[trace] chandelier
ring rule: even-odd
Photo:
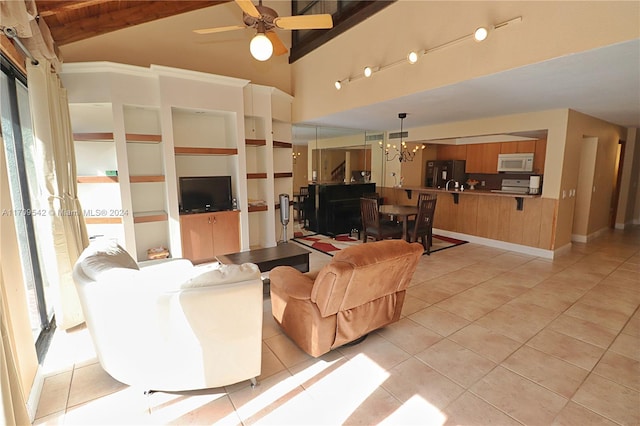
[[[407,115],[407,113],[399,113],[398,116],[401,121],[401,128],[399,133],[392,133],[389,135],[389,139],[399,137],[400,139],[400,145],[398,146],[388,143],[385,148],[381,140],[379,143],[380,148],[384,150],[384,154],[387,161],[391,161],[398,158],[399,162],[408,162],[413,160],[419,148],[416,146],[413,150],[409,150],[406,144],[403,140],[403,137],[408,136],[408,133],[403,131],[403,122]],[[426,148],[423,144],[422,149]]]

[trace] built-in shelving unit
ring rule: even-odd
[[[147,68],[103,62],[64,65],[60,76],[68,90],[76,152],[79,196],[83,210],[115,211],[118,217],[87,216],[89,235],[114,238],[139,260],[146,260],[148,248],[167,247],[173,258],[182,254],[179,178],[185,176],[231,176],[233,197],[237,199],[241,249],[274,246],[280,238],[281,227],[277,213],[280,193],[292,194],[291,96],[272,87],[255,85],[246,80],[154,65]]]

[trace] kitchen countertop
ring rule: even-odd
[[[512,192],[514,193],[502,192],[493,192],[490,190],[482,190],[476,189],[474,190],[466,189],[463,191],[447,190],[440,188],[414,187],[398,187],[398,189],[402,189],[406,191],[428,192],[435,193],[448,193],[453,195],[457,194],[466,195],[489,196],[506,197],[531,198],[537,198],[541,196],[540,194],[527,194]]]

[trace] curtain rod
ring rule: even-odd
[[[18,37],[15,28],[9,27],[2,27],[3,32],[7,37],[15,42],[22,51],[31,61],[32,65],[38,65],[39,62],[24,45]]]

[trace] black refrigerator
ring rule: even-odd
[[[461,184],[466,181],[465,162],[464,160],[431,160],[426,162],[425,187],[434,188],[444,188],[448,180],[452,179]],[[451,189],[454,186],[450,185]]]

